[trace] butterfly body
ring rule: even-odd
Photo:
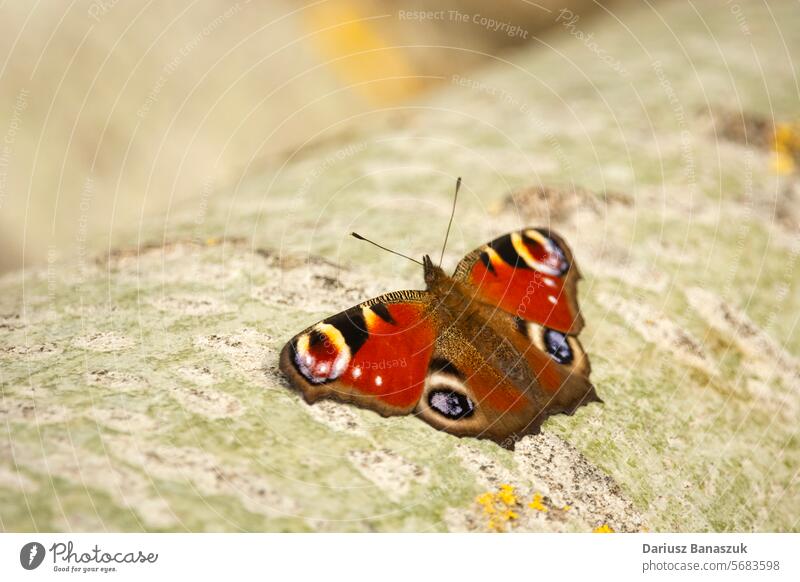
[[[567,246],[557,235],[533,228],[503,236],[464,257],[452,278],[426,256],[423,260],[426,290],[390,292],[326,319],[295,336],[281,351],[280,368],[293,384],[301,390],[307,402],[331,398],[369,408],[385,416],[413,414],[437,428],[459,436],[487,438],[512,446],[515,438],[537,432],[547,416],[560,412],[572,413],[580,404],[599,399],[588,380],[589,362],[576,336],[583,324],[574,295],[578,274]]]

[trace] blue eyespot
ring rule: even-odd
[[[436,390],[430,392],[428,399],[430,407],[449,419],[456,420],[471,416],[474,411],[474,406],[471,400],[465,395],[455,391],[447,390]]]
[[[552,358],[560,364],[570,364],[573,360],[573,352],[570,346],[566,335],[553,329],[545,328],[543,336],[545,348]]]

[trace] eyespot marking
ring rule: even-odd
[[[570,266],[564,251],[552,237],[537,229],[529,229],[522,232],[520,241],[527,252],[529,257],[533,260],[532,268],[539,270],[547,274],[561,277],[569,270]]]
[[[457,420],[471,416],[474,412],[474,406],[471,400],[465,395],[459,392],[448,390],[434,390],[429,393],[428,402],[431,408],[447,418],[453,420]]]
[[[573,361],[574,357],[573,351],[569,343],[568,338],[565,334],[549,328],[544,328],[543,339],[546,350],[555,361],[561,364],[569,364]]]
[[[315,348],[320,344],[326,341],[327,337],[317,329],[313,329],[308,335],[308,344],[309,348]]]
[[[296,338],[292,344],[294,368],[311,384],[320,384],[332,381],[340,377],[347,367],[351,358],[351,351],[341,331],[332,325],[323,322],[316,325],[311,331]]]
[[[562,276],[569,270],[569,264],[563,251],[552,238],[535,229],[529,229],[521,232],[514,232],[509,235],[511,245],[516,253],[521,259],[523,264],[529,268],[551,276]]]
[[[317,326],[328,325],[336,329],[342,337],[349,349],[351,355],[355,355],[367,340],[369,336],[367,325],[365,318],[360,307],[357,306],[326,319]]]

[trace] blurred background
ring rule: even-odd
[[[320,1],[176,0],[169,2],[10,0],[0,5],[0,217],[0,272],[55,260],[89,240],[100,245],[116,232],[134,230],[150,217],[167,212],[173,205],[234,182],[244,166],[286,156],[313,140],[320,131],[366,111],[412,103],[457,73],[497,59],[553,25],[562,8],[579,13],[584,22],[601,6],[589,0],[487,3],[476,0],[405,0],[401,8],[387,0],[326,0]]]

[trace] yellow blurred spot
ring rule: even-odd
[[[775,144],[776,150],[791,152],[800,150],[800,124],[796,123],[778,123],[775,127]]]
[[[366,16],[357,9],[355,3],[349,1],[327,2],[310,7],[303,12],[307,28],[314,32],[313,39],[329,62],[327,64],[349,84],[357,85],[356,90],[372,103],[379,106],[395,103],[406,99],[421,89],[422,84],[416,76],[414,69],[401,48],[394,48],[388,39],[383,37],[379,29],[380,18]]]
[[[596,527],[593,531],[593,533],[615,533],[615,532],[611,527],[606,524]]]
[[[218,245],[221,241],[221,239],[217,237],[210,237],[212,238],[207,238],[205,241],[206,246],[214,246]]]
[[[489,214],[495,216],[500,214],[503,210],[505,206],[505,202],[500,199],[492,201],[488,204],[487,210]]]
[[[572,507],[568,505],[564,505],[566,506],[563,506],[562,511],[569,511],[571,508]]]
[[[773,143],[775,153],[772,165],[775,172],[784,175],[794,172],[797,166],[797,162],[800,158],[800,124],[796,123],[777,123],[775,126],[774,145]]]
[[[773,170],[780,175],[784,175],[792,173],[794,171],[795,165],[794,161],[790,155],[786,152],[776,151],[772,163]]]

